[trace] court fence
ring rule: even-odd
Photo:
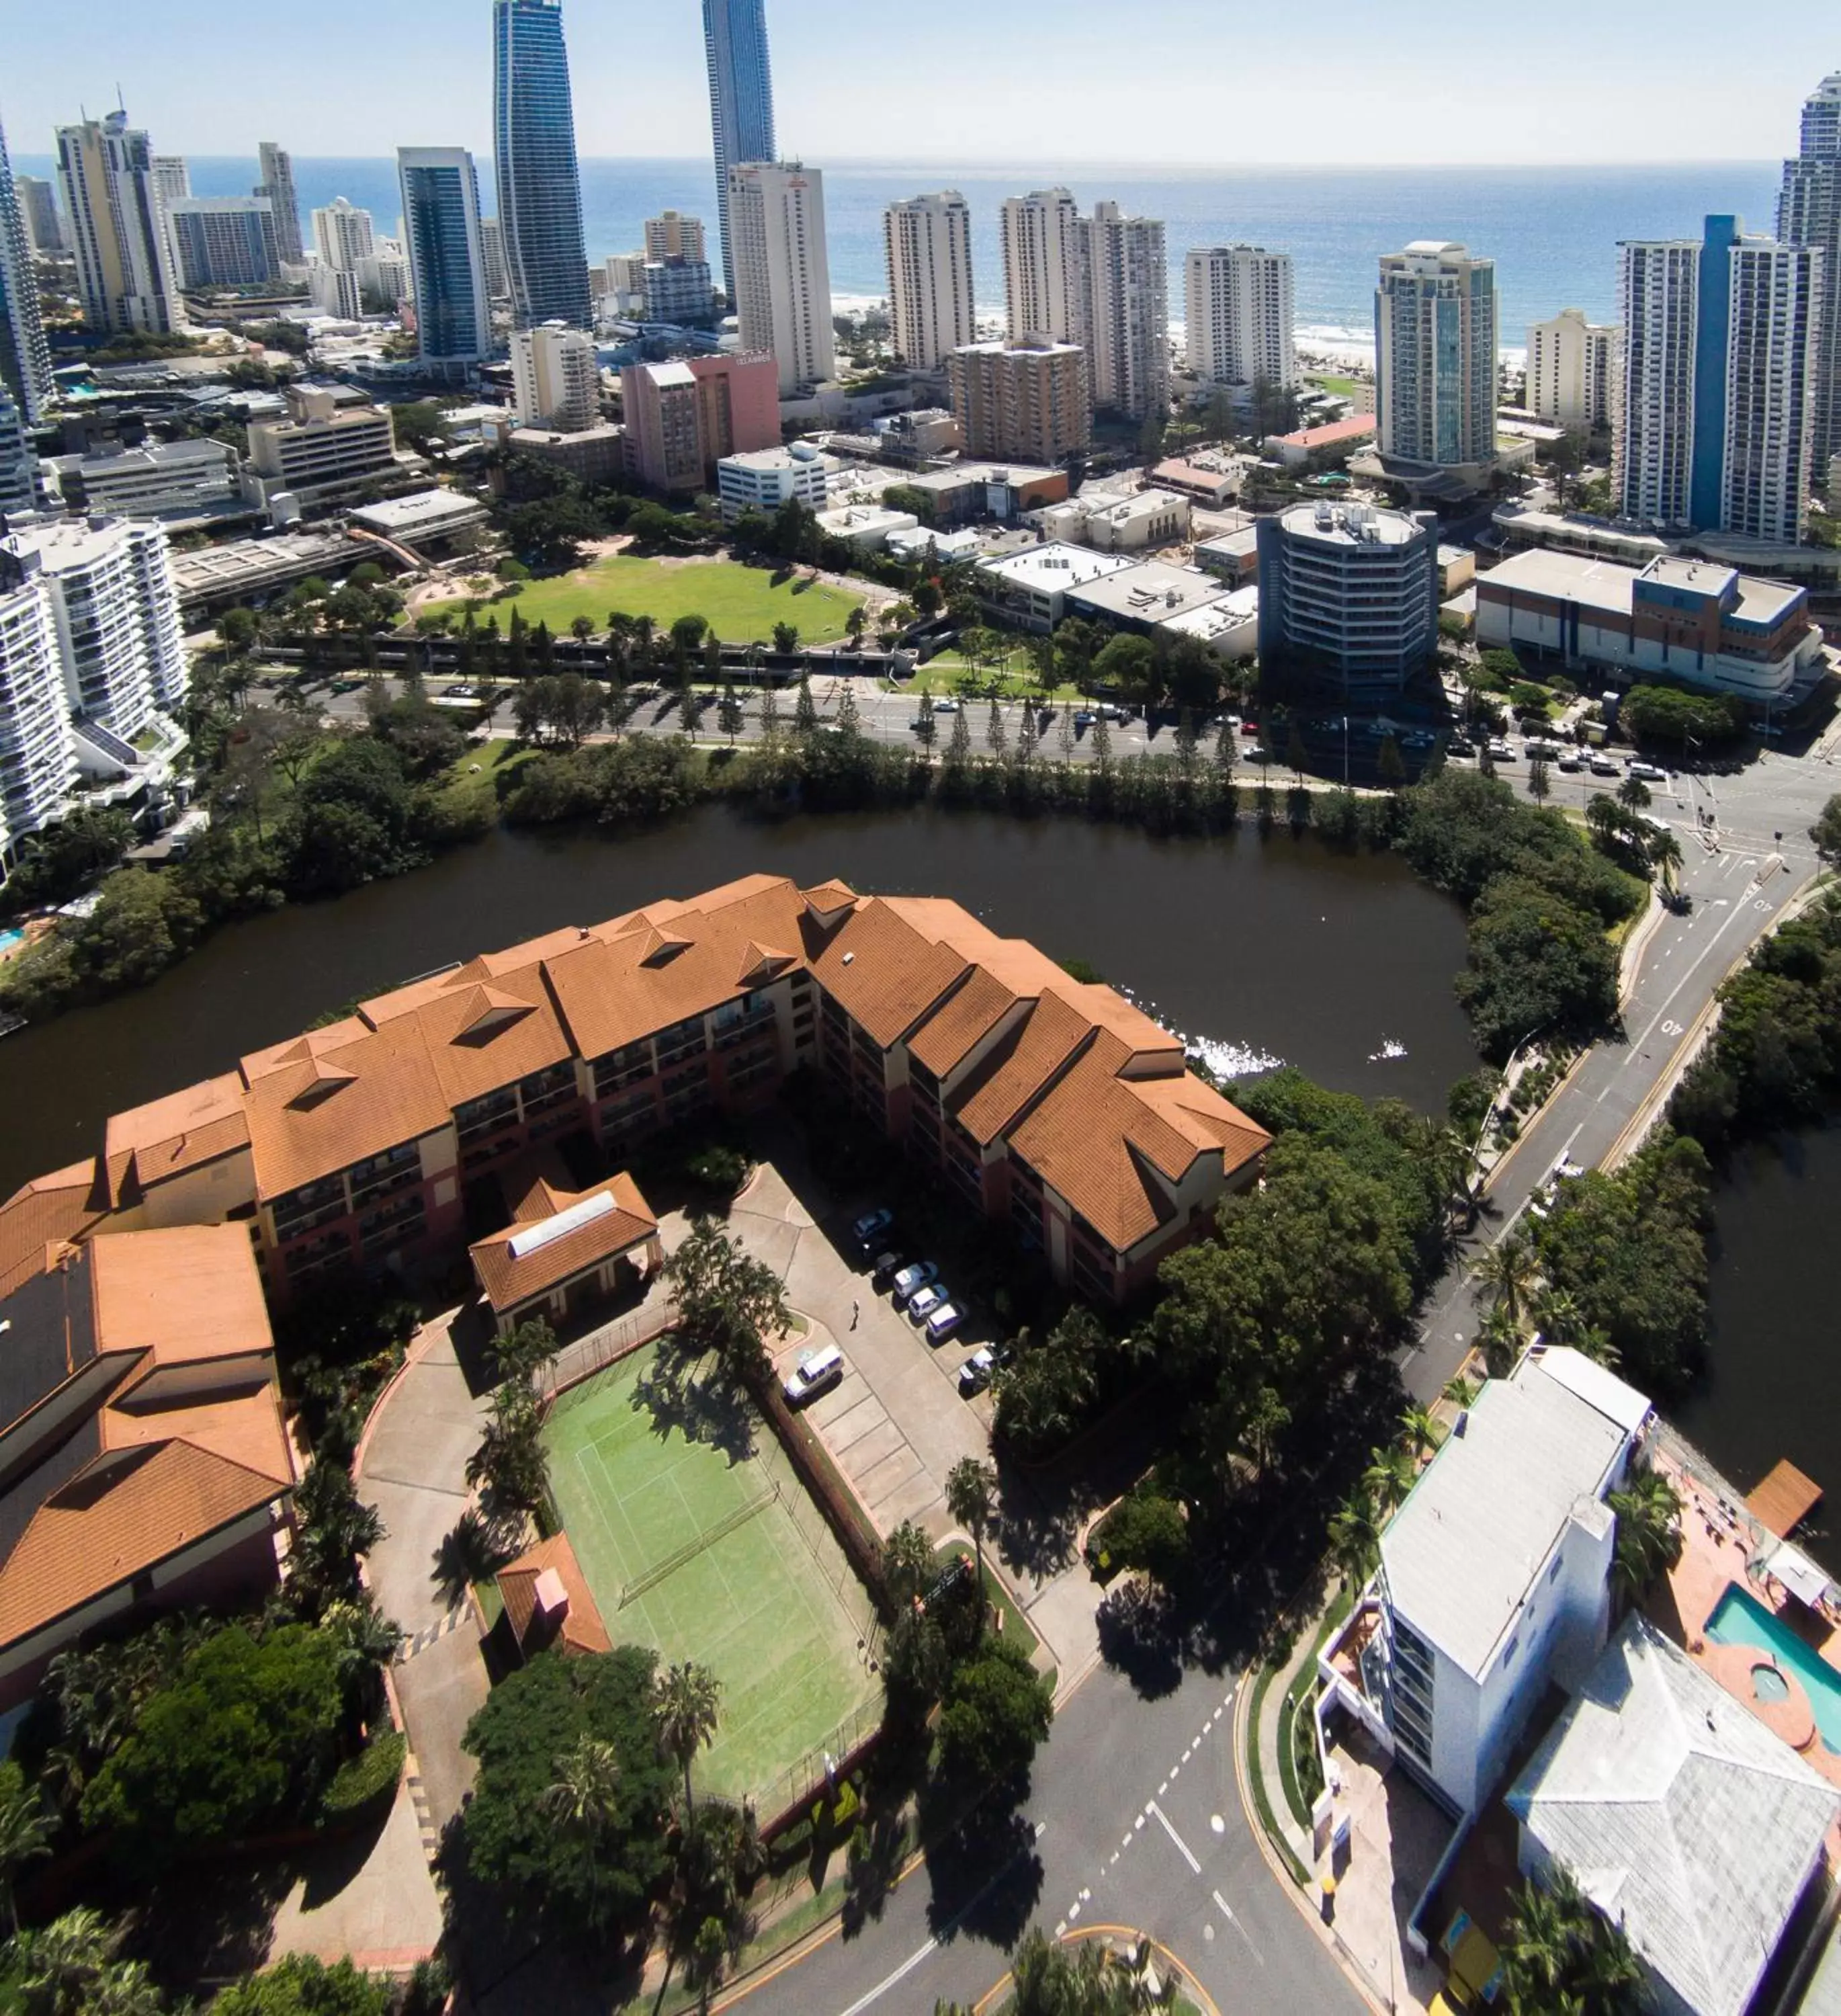
[[[563,1347],[537,1377],[538,1398],[547,1410],[563,1393],[624,1359],[674,1328],[679,1313],[674,1300],[668,1297],[627,1312]]]

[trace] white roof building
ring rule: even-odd
[[[827,502],[833,463],[821,453],[810,448],[779,446],[719,458],[717,466],[718,495],[725,521],[732,524],[750,510],[771,516],[790,501],[801,502],[815,512],[822,511]]]
[[[409,540],[444,538],[485,523],[489,514],[484,505],[468,495],[437,487],[352,509],[349,514],[352,523],[387,538]]]
[[[976,571],[982,592],[1026,627],[1039,631],[1052,630],[1063,617],[1066,596],[1073,590],[1130,568],[1134,563],[1124,556],[1099,553],[1091,549],[1059,542],[1052,542],[980,563]]]
[[[1647,1971],[1662,2016],[1743,2016],[1822,1859],[1825,1838],[1841,1810],[1841,1794],[1641,1615],[1631,1617],[1506,1798],[1521,1827],[1521,1867],[1537,1881],[1563,1867],[1604,1916],[1620,1925]]]

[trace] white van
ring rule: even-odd
[[[783,1394],[789,1406],[797,1409],[840,1384],[846,1366],[843,1355],[839,1347],[834,1344],[804,1355],[783,1384]]]

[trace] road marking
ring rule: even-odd
[[[1167,1791],[1170,1780],[1167,1778],[1160,1786],[1158,1790],[1160,1798]]]
[[[1212,1892],[1214,1901],[1244,1940],[1262,1968],[1264,1965],[1263,1956],[1217,1888]]]
[[[1217,1836],[1224,1834],[1225,1823],[1224,1817],[1218,1813],[1211,1815],[1210,1823],[1211,1830]]]
[[[1156,1819],[1194,1874],[1199,1875],[1202,1870],[1199,1862],[1160,1806],[1154,1801],[1148,1809]]]
[[[938,1949],[938,1939],[931,1939],[881,1982],[841,2013],[841,2016],[859,2016],[926,1960]]]
[[[1146,1816],[1145,1813],[1142,1813],[1134,1820],[1134,1833],[1142,1831],[1145,1824]]]

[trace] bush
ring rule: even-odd
[[[1110,1510],[1089,1539],[1088,1548],[1101,1571],[1142,1571],[1167,1588],[1175,1586],[1188,1564],[1190,1553],[1188,1528],[1181,1507],[1174,1500],[1141,1485]]]
[[[1639,742],[1672,743],[1684,748],[1688,737],[1701,743],[1719,744],[1732,741],[1745,728],[1746,711],[1743,702],[1734,696],[1690,693],[1673,687],[1638,684],[1623,698],[1620,718],[1622,723]]]
[[[725,1199],[732,1198],[741,1190],[749,1175],[749,1165],[744,1155],[732,1147],[716,1143],[688,1155],[684,1162],[685,1172],[690,1180],[713,1195]]]
[[[289,1954],[271,1970],[228,1987],[210,2003],[210,2016],[390,2016],[394,1997],[387,1982],[359,1971],[348,1957],[330,1967],[309,1956]]]
[[[391,1731],[374,1740],[364,1750],[341,1766],[327,1788],[322,1803],[322,1816],[329,1823],[352,1818],[374,1803],[383,1804],[393,1797],[402,1773],[407,1755],[406,1737],[399,1731]]]

